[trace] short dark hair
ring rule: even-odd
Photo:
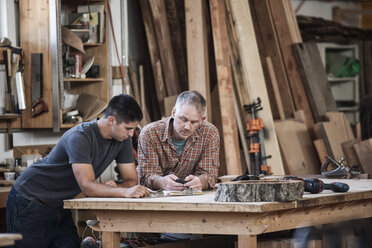
[[[190,104],[194,106],[203,114],[205,113],[206,105],[206,101],[202,94],[195,90],[191,90],[193,91],[185,91],[180,94],[177,98],[176,102],[175,107],[177,110],[184,104]]]
[[[142,112],[140,107],[134,98],[128,95],[124,94],[120,94],[113,97],[110,101],[106,109],[105,113],[104,118],[108,118],[109,116],[113,116],[119,124],[123,122],[127,123],[132,122],[138,121],[138,122],[142,120],[143,116]]]

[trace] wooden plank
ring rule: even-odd
[[[285,115],[281,98],[281,93],[279,89],[278,83],[276,78],[274,69],[271,58],[270,57],[266,57],[266,62],[272,85],[274,92],[275,100],[278,110],[280,116],[280,120],[285,120]]]
[[[323,95],[325,102],[327,106],[327,112],[337,112],[337,107],[333,95],[331,91],[331,88],[328,82],[328,77],[327,77],[325,69],[322,62],[320,53],[316,43],[310,42],[305,42],[307,43],[303,43],[307,52],[308,55],[315,75],[318,86]]]
[[[120,233],[118,232],[102,232],[102,247],[109,247],[116,248],[120,248]]]
[[[50,26],[49,19],[49,1],[45,0],[21,0],[19,3],[20,27],[20,45],[24,52],[23,61],[25,65],[23,74],[24,82],[26,110],[22,110],[22,128],[53,128],[53,117],[52,106],[53,102],[52,91],[52,83],[51,58],[49,31]],[[49,112],[46,112],[32,119],[31,102],[31,53],[42,53],[44,58],[43,65],[43,99],[49,107]],[[39,23],[36,26],[35,23]]]
[[[178,94],[181,92],[181,89],[178,76],[178,72],[176,66],[170,34],[167,18],[166,9],[164,0],[149,0],[153,19],[155,32],[159,49],[160,58],[164,72],[164,79],[166,87],[167,96]]]
[[[370,138],[354,145],[355,151],[359,160],[361,165],[366,173],[370,175],[369,178],[372,174],[372,162],[371,164],[372,158],[372,138]]]
[[[230,63],[229,60],[229,46],[228,42],[226,21],[224,0],[211,0],[210,4],[212,24],[217,73],[218,83],[218,88],[220,103],[221,115],[223,127],[223,131],[222,134],[224,138],[225,147],[225,154],[227,170],[227,174],[242,174],[237,126],[235,116],[235,111],[232,107],[234,103],[233,96],[233,89]]]
[[[325,113],[332,111],[337,111],[336,104],[330,89],[325,71],[322,66],[322,62],[318,51],[314,43],[297,43],[293,44],[294,54],[297,60],[297,64],[301,74],[304,85],[306,89],[308,98],[311,105],[312,113],[315,121],[317,122],[325,120]],[[313,56],[316,56],[319,60],[312,59]]]
[[[320,163],[318,159],[312,142],[307,131],[306,124],[292,120],[286,120],[284,121],[276,121],[275,126],[279,141],[281,149],[285,158],[286,162],[286,166],[285,175],[303,175],[320,174]]]
[[[179,82],[180,82],[181,91],[188,90],[187,53],[185,18],[185,5],[184,1],[165,0],[166,10],[169,29],[171,32],[170,36],[174,53],[175,62],[178,73]]]
[[[206,115],[208,120],[211,120],[210,108],[211,103],[210,96],[209,68],[208,53],[207,34],[206,17],[206,1],[185,0],[186,33],[187,49],[187,62],[189,90],[196,90],[204,96],[207,102]]]
[[[309,131],[311,130],[314,122],[310,106],[297,64],[293,53],[292,44],[300,41],[294,37],[292,37],[294,32],[290,32],[290,27],[293,27],[293,18],[286,16],[285,5],[291,4],[291,0],[278,0],[276,1],[270,1],[269,3],[279,43],[280,49],[281,49],[283,62],[285,66],[287,75],[293,98],[295,105],[295,109],[298,110],[303,109],[306,116],[306,125]],[[312,132],[309,136],[313,137]]]
[[[144,23],[146,34],[149,51],[152,69],[154,76],[154,80],[156,85],[155,90],[156,88],[156,96],[160,111],[161,116],[164,116],[164,110],[163,106],[164,106],[163,100],[166,95],[165,86],[163,78],[162,66],[161,65],[158,44],[157,46],[156,36],[154,28],[154,25],[152,21],[151,11],[149,3],[147,0],[140,0],[140,4]]]
[[[359,167],[360,163],[357,156],[356,152],[353,145],[358,143],[358,140],[356,139],[352,139],[341,143],[342,150],[347,163],[346,164],[350,167]],[[363,173],[363,169],[361,172]]]
[[[286,118],[292,118],[295,110],[288,78],[282,57],[283,56],[279,46],[279,43],[269,4],[269,0],[250,0],[249,2],[252,8],[252,14],[254,22],[257,40],[258,45],[261,57],[261,61],[265,62],[265,57],[270,57],[272,61],[276,80],[277,80],[279,89],[281,93],[281,98],[283,105],[283,107]],[[267,63],[262,63],[267,85],[273,84],[271,75]]]
[[[16,240],[20,240],[22,239],[22,235],[20,234],[0,233],[0,245],[1,247],[5,246],[9,246],[14,245]]]
[[[250,9],[249,5],[247,1],[242,1],[232,0],[230,2],[239,44],[240,56],[244,74],[247,80],[247,88],[251,99],[261,98],[264,110],[260,112],[259,116],[262,118],[265,126],[265,146],[266,154],[273,156],[269,162],[273,173],[279,175],[284,175],[284,170],[277,137],[275,131],[275,127],[265,84],[265,80],[263,75],[260,58],[258,51],[257,42],[255,36]]]
[[[257,248],[257,236],[255,235],[238,235],[238,248]]]
[[[343,155],[341,144],[344,142],[354,138],[349,122],[346,118],[342,112],[328,112],[325,117],[329,119],[329,122],[323,122],[319,123],[320,130],[328,152],[328,155],[338,161]]]
[[[243,106],[250,104],[250,99],[247,87],[247,80],[242,67],[239,49],[237,34],[235,27],[235,23],[232,14],[230,1],[226,1],[226,11],[228,22],[228,35],[230,43],[230,59],[233,77],[234,89],[234,93],[235,91],[237,97],[236,100],[243,118],[243,121],[246,123],[249,119],[247,114],[242,115],[245,111]]]
[[[318,139],[313,141],[315,147],[320,161],[323,164],[327,158],[324,157],[328,155],[327,149],[326,147],[323,139]]]

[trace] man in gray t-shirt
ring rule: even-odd
[[[87,196],[94,197],[143,197],[150,194],[145,187],[138,185],[138,178],[134,162],[131,138],[134,130],[142,118],[141,108],[131,96],[121,94],[112,98],[106,110],[104,117],[100,119],[80,124],[66,132],[52,151],[44,158],[35,163],[24,171],[16,181],[14,186],[9,195],[7,203],[7,232],[21,233],[24,238],[16,243],[15,247],[79,247],[76,229],[73,223],[70,210],[63,209],[63,200],[73,198],[82,192]],[[123,183],[117,186],[114,181],[104,184],[95,181],[114,159],[117,163]]]

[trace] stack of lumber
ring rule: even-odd
[[[263,110],[258,112],[258,117],[262,118],[264,123],[265,154],[273,156],[267,161],[273,173],[277,175],[291,174],[298,175],[319,173],[321,163],[315,152],[324,151],[323,155],[336,156],[343,155],[341,143],[354,138],[349,128],[342,129],[338,135],[346,138],[338,141],[339,149],[332,146],[331,136],[324,136],[322,132],[314,132],[314,127],[327,127],[327,113],[337,112],[336,104],[331,92],[316,43],[304,42],[293,9],[291,0],[219,0],[199,1],[189,0],[179,1],[155,0],[140,0],[154,82],[157,102],[162,107],[167,104],[161,111],[161,116],[166,116],[173,105],[176,95],[185,90],[197,90],[205,96],[208,105],[207,120],[213,122],[219,130],[221,139],[221,167],[220,174],[236,175],[249,173],[249,144],[245,128],[250,117],[243,107],[261,97]]]
[[[372,39],[372,29],[363,29],[355,27],[349,27],[336,22],[317,17],[302,16],[298,16],[297,18],[299,26],[303,40],[307,41],[328,42],[350,43],[350,41],[368,40]]]

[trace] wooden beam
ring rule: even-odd
[[[282,159],[280,152],[278,140],[275,132],[275,128],[268,96],[267,92],[259,54],[249,5],[247,1],[230,0],[230,2],[239,44],[240,56],[244,74],[247,80],[247,88],[251,99],[261,98],[264,110],[259,113],[259,117],[262,117],[265,127],[265,146],[266,154],[272,156],[270,165],[274,174],[279,175],[284,175],[284,169]]]
[[[167,96],[175,95],[180,93],[181,89],[178,76],[178,72],[176,66],[172,45],[168,23],[167,18],[166,9],[164,0],[149,0],[152,13],[155,30],[157,40],[159,48],[161,62],[163,67]]]
[[[242,174],[238,136],[233,97],[234,97],[231,70],[229,59],[229,44],[228,42],[225,10],[225,4],[224,0],[210,0],[210,7],[212,23],[213,34],[215,54],[218,83],[218,88],[220,103],[221,115],[223,127],[222,133],[225,145],[225,154],[227,170],[227,174],[232,175],[238,175]]]
[[[206,98],[207,104],[206,116],[208,120],[211,120],[211,113],[210,109],[211,105],[210,96],[209,67],[208,52],[206,19],[206,5],[205,1],[185,0],[186,35],[187,47],[187,64],[188,70],[189,90],[196,90],[202,94]]]
[[[274,83],[272,79],[276,78],[277,84],[280,92],[280,96],[283,106],[283,110],[286,118],[292,118],[295,112],[295,108],[287,75],[284,63],[282,59],[282,53],[280,49],[277,34],[275,29],[275,25],[273,20],[269,3],[269,0],[249,0],[252,11],[252,16],[256,34],[258,47],[259,49],[263,68],[269,95],[271,96],[270,91],[270,87],[272,87],[275,95]],[[274,75],[270,72],[269,65],[265,61],[265,57],[270,57],[272,62]],[[271,106],[275,105],[272,101]],[[273,107],[273,113],[276,106]],[[280,117],[280,111],[278,108],[279,115]],[[274,118],[277,118],[274,114]]]
[[[156,36],[152,19],[150,6],[148,0],[140,0],[140,4],[144,23],[146,34],[149,51],[152,69],[154,77],[156,93],[157,103],[158,101],[161,116],[164,116],[164,104],[163,102],[166,95],[165,87],[160,59],[159,50],[158,45],[156,40]]]
[[[289,30],[292,28],[298,28],[297,22],[293,23],[295,21],[293,17],[294,13],[290,16],[286,16],[288,13],[288,9],[292,9],[286,5],[292,5],[291,0],[271,0],[269,5],[270,7],[280,48],[281,49],[283,62],[285,66],[287,75],[293,98],[295,105],[295,109],[298,110],[302,109],[304,111],[306,118],[306,125],[309,131],[311,130],[314,122],[310,106],[297,64],[294,56],[292,48],[292,44],[302,42],[302,39],[297,35],[297,31]],[[311,137],[315,136],[311,132]]]

